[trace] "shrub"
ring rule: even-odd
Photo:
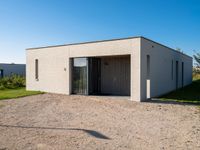
[[[5,89],[4,85],[0,84],[0,90],[4,90]]]
[[[16,87],[25,87],[25,78],[21,76],[17,75],[13,75],[12,77],[11,75],[11,81],[13,86]]]
[[[0,78],[0,89],[6,89],[4,88],[13,89],[21,87],[25,87],[25,77],[24,77],[17,75],[13,75],[11,76]]]

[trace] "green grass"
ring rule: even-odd
[[[176,91],[169,93],[160,97],[161,100],[166,101],[172,101],[184,103],[188,103],[198,105],[200,106],[200,75],[195,75],[194,77],[193,75],[193,80],[192,84]]]
[[[33,95],[41,94],[44,92],[36,91],[26,91],[26,89],[24,88],[19,88],[15,89],[10,89],[0,90],[0,100],[7,99],[17,98],[22,97]]]

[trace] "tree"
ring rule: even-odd
[[[195,54],[193,56],[196,62],[196,64],[199,68],[200,66],[200,53],[199,52],[195,52]]]
[[[177,48],[175,49],[179,52],[181,52],[181,48]]]
[[[176,52],[177,51],[181,53],[184,53],[181,48],[176,48]]]

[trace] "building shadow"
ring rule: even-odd
[[[13,128],[17,128],[32,129],[47,130],[57,130],[70,131],[68,130],[80,131],[84,132],[91,136],[96,138],[109,140],[112,139],[99,132],[92,130],[85,129],[73,128],[63,128],[47,127],[41,127],[29,126],[13,125],[4,125],[0,124],[0,127]]]
[[[152,98],[150,99],[142,102],[148,103],[163,104],[167,104],[182,105],[187,105],[196,106],[200,106],[200,102],[194,102],[196,103],[187,101],[186,102],[182,101],[177,101],[173,99],[167,99],[163,100],[158,98]]]
[[[92,136],[97,138],[110,140],[110,138],[106,136],[99,132],[92,130],[83,129],[73,128],[68,128],[68,130],[73,130],[82,131]]]
[[[154,103],[171,104],[187,105],[191,105],[200,106],[200,80],[195,80],[197,81],[193,81],[192,84],[189,85],[185,87],[169,93],[161,96],[157,98],[151,98],[150,100],[144,101],[147,102]]]

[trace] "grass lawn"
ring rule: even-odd
[[[192,84],[176,91],[170,93],[162,96],[161,95],[160,99],[166,101],[172,101],[185,103],[189,103],[197,105],[200,105],[200,75],[195,75],[197,76],[193,76],[193,80]]]
[[[0,100],[7,99],[8,99],[23,97],[32,95],[41,94],[44,92],[36,91],[26,91],[26,89],[24,88],[19,88],[17,89],[10,89],[0,90]]]

